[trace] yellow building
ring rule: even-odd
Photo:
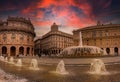
[[[23,55],[33,55],[34,51],[34,40],[33,42],[35,35],[34,28],[30,20],[31,19],[27,19],[20,17],[8,17],[8,18],[5,22],[1,21],[0,24],[0,53],[3,55],[14,56],[22,54]]]
[[[58,25],[55,24],[57,23],[53,23],[53,25],[51,27],[51,31],[44,35],[40,38],[35,41],[35,46],[36,44],[35,49],[36,52],[37,50],[36,54],[38,54],[42,53],[47,55],[51,55],[54,54],[54,55],[58,54],[65,48],[71,46],[73,46],[73,36],[69,34],[62,32],[58,30]]]
[[[99,23],[101,22],[98,22],[98,24],[94,26],[91,26],[83,28],[76,30],[73,31],[73,35],[74,45],[77,45],[75,46],[79,45],[80,38],[79,37],[79,33],[82,32],[82,37],[83,45],[94,46],[95,46],[99,47],[105,51],[105,54],[110,55],[119,55],[120,53],[120,24],[112,24],[111,23],[109,24],[104,25]]]

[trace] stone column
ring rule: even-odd
[[[120,55],[120,48],[118,48],[118,55]]]
[[[114,48],[110,48],[110,55],[114,55],[115,53],[114,52]]]
[[[32,56],[32,48],[30,46],[29,55]]]
[[[36,55],[34,53],[34,48],[32,48],[32,55]]]
[[[2,55],[2,46],[0,46],[0,55]]]
[[[31,47],[28,48],[30,48],[29,52],[29,56],[31,56]]]
[[[103,55],[108,55],[106,51],[106,48],[103,48],[104,52]]]
[[[27,48],[26,50],[26,47],[24,47],[24,55],[25,57],[27,53],[26,52]]]
[[[19,46],[16,46],[16,56],[19,55]]]
[[[82,39],[82,33],[80,31],[79,35],[80,39],[79,40],[79,46],[83,46]]]
[[[10,46],[7,46],[7,52],[9,58],[10,55]]]

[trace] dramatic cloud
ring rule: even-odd
[[[70,33],[71,30],[78,28],[80,28],[91,25],[95,25],[97,20],[103,21],[105,23],[111,22],[113,19],[113,21],[118,23],[118,19],[120,16],[117,14],[120,14],[119,8],[120,8],[119,4],[119,0],[1,0],[0,5],[0,14],[1,18],[6,17],[9,15],[16,16],[20,16],[32,18],[31,19],[34,25],[37,30],[36,31],[37,35],[41,35],[47,32],[44,31],[49,31],[52,23],[55,22],[59,25],[61,30],[66,30],[66,32]],[[40,31],[42,32],[38,32],[38,30]]]

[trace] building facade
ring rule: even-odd
[[[42,52],[41,47],[41,37],[40,37],[34,41],[35,45],[34,44],[35,55],[39,55],[40,56]]]
[[[55,24],[57,23],[53,23],[53,25],[51,27],[51,31],[44,35],[40,38],[35,41],[35,45],[36,45],[35,49],[37,49],[34,51],[37,51],[37,55],[39,53],[42,53],[48,55],[54,55],[58,54],[65,48],[71,46],[73,46],[73,36],[69,34],[62,32],[58,30],[58,25]]]
[[[79,45],[80,38],[79,37],[79,33],[82,32],[82,37],[83,45],[94,46],[101,47],[99,48],[103,49],[106,55],[119,55],[120,53],[120,24],[110,24],[112,23],[104,25],[99,23],[98,21],[98,24],[94,26],[87,27],[76,30],[73,31],[73,35],[74,45],[77,45],[75,46]]]
[[[34,53],[34,40],[33,42],[35,35],[34,28],[32,23],[31,23],[30,19],[26,19],[21,17],[8,17],[8,19],[7,20],[3,22],[2,20],[0,23],[0,51],[2,55],[6,55],[7,54],[9,56],[16,56],[21,54],[24,55],[33,55]]]

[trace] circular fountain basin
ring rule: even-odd
[[[70,58],[68,57],[72,58],[71,57],[75,58],[76,56],[76,58],[81,57],[88,57],[101,56],[105,53],[104,52],[101,48],[94,46],[71,46],[73,47],[68,47],[63,50],[58,56],[59,57],[65,57]]]

